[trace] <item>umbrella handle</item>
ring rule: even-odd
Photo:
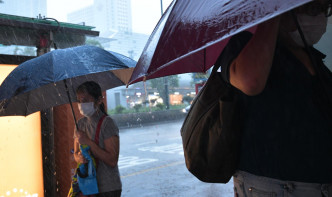
[[[76,118],[72,104],[72,102],[70,96],[68,87],[66,81],[66,79],[64,79],[64,82],[67,94],[70,104],[74,119],[76,128],[78,131],[78,126]]]

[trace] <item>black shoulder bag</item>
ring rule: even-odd
[[[200,180],[204,182],[219,183],[227,183],[230,179],[238,167],[242,125],[242,116],[238,100],[239,98],[236,89],[228,84],[222,79],[221,74],[217,71],[220,66],[218,60],[211,74],[206,83],[195,98],[182,126],[181,131],[185,159],[186,165],[189,171]]]

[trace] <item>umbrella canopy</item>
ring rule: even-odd
[[[76,88],[85,81],[95,81],[101,86],[102,90],[106,90],[115,87],[127,84],[136,63],[136,61],[117,53],[107,51],[97,47],[85,45],[66,49],[57,49],[38,57],[25,62],[14,69],[3,82],[0,87],[0,116],[18,115],[22,115],[26,116],[37,111],[64,104],[76,101]],[[67,89],[70,96],[68,97],[65,84],[69,87]]]
[[[204,72],[210,68],[215,62],[231,36],[253,27],[258,24],[308,2],[312,0],[257,0],[253,1],[241,0],[174,0],[163,15],[150,37],[140,57],[131,77],[129,84],[135,83],[144,79],[150,79],[174,74],[178,74],[192,72]]]

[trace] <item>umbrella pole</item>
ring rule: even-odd
[[[72,104],[72,102],[70,96],[68,87],[66,81],[66,79],[64,79],[64,82],[67,94],[69,100],[73,115],[76,127],[77,131],[78,130],[78,126],[76,118]]]

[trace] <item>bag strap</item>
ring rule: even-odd
[[[98,123],[95,134],[95,139],[94,140],[97,145],[99,145],[99,139],[100,133],[101,125],[106,116],[105,114],[103,117],[101,117]]]
[[[99,146],[99,139],[101,127],[102,123],[106,116],[105,114],[103,117],[101,117],[98,123],[95,134],[95,140],[94,138],[95,143]],[[97,169],[99,161],[97,158],[93,158],[95,159],[96,167]]]

